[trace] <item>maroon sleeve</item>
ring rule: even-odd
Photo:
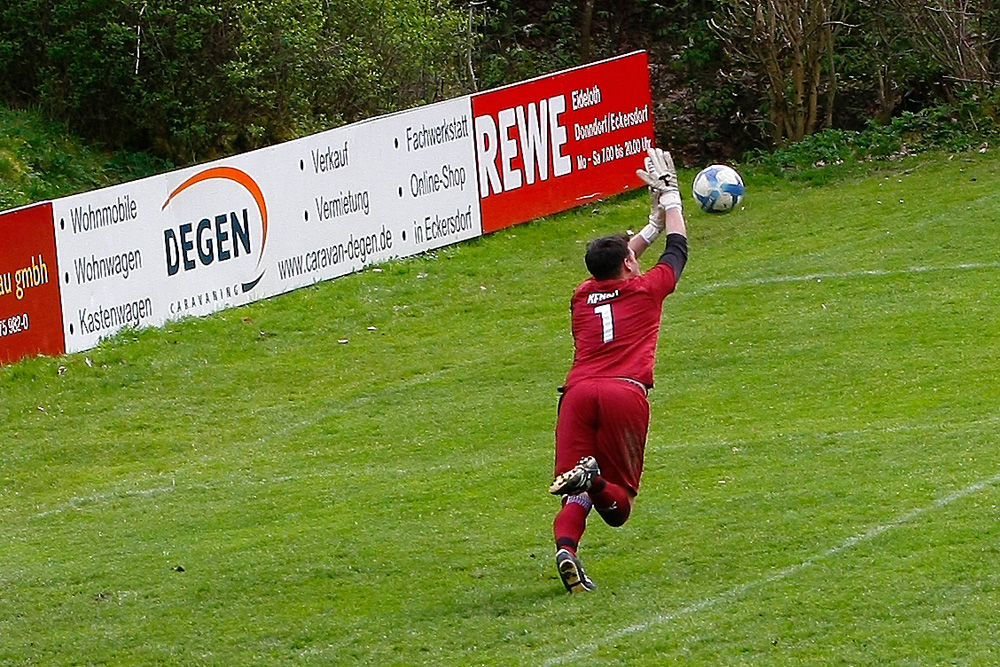
[[[677,281],[672,264],[662,261],[660,261],[642,276],[642,280],[646,281],[648,288],[656,300],[657,304],[661,304],[663,300],[668,295],[674,291]]]

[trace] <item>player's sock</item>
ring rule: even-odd
[[[586,519],[593,505],[592,501],[586,493],[566,497],[562,507],[556,517],[554,524],[554,533],[557,549],[563,548],[575,553],[586,527]]]
[[[627,520],[630,514],[632,506],[632,496],[624,487],[608,482],[602,477],[598,476],[593,479],[591,488],[588,492],[593,502],[594,507],[608,525],[615,527],[623,525]]]

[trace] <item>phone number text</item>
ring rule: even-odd
[[[27,313],[10,316],[0,320],[0,337],[5,337],[29,330],[29,318]]]

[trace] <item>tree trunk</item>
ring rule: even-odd
[[[593,12],[595,0],[585,0],[583,8],[583,13],[581,27],[581,50],[580,57],[583,64],[589,63],[592,58],[592,52],[591,39]]]

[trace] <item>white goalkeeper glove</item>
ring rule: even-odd
[[[639,169],[636,173],[649,187],[651,198],[650,224],[655,224],[661,231],[665,225],[664,215],[665,211],[678,208],[682,206],[676,170],[670,153],[658,148],[651,147],[647,150],[648,154],[644,161],[645,170]]]

